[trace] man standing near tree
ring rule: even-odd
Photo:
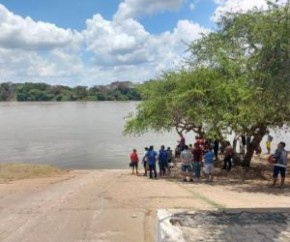
[[[282,188],[284,184],[286,172],[287,162],[287,153],[285,149],[286,144],[284,143],[286,142],[281,142],[278,144],[278,148],[276,150],[274,155],[275,161],[273,172],[273,182],[272,186],[275,186],[277,182],[279,173],[281,174],[281,180],[280,187]]]
[[[186,181],[186,179],[189,173],[192,172],[192,168],[191,163],[193,159],[193,156],[191,151],[189,150],[187,145],[185,145],[184,149],[181,153],[180,155],[181,161],[181,168],[183,179],[183,181]]]
[[[223,169],[225,169],[229,172],[231,170],[232,164],[232,158],[234,153],[233,152],[233,148],[231,146],[229,141],[226,141],[226,147],[224,151],[224,164]]]

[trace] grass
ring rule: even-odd
[[[60,174],[61,172],[59,169],[53,166],[49,165],[28,164],[0,164],[0,182],[4,182],[13,180],[17,180],[33,178],[48,177],[54,175]]]

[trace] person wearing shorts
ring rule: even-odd
[[[280,142],[278,145],[278,147],[275,152],[274,156],[275,160],[275,162],[273,170],[273,182],[272,186],[275,186],[277,182],[279,174],[281,175],[281,180],[280,187],[282,188],[284,185],[285,177],[286,173],[287,161],[287,153],[285,149],[286,144],[284,143],[286,142]]]
[[[213,182],[211,181],[213,181],[213,177],[212,172],[213,174],[213,167],[215,166],[213,166],[215,154],[214,153],[212,147],[209,147],[208,153],[207,151],[204,155],[205,170],[204,168],[205,173],[207,176],[207,181]]]
[[[131,164],[130,162],[132,169],[132,174],[134,174],[134,169],[136,170],[136,174],[138,174],[138,164],[139,160],[138,155],[136,149],[133,149],[132,153],[130,155],[130,160]]]
[[[185,144],[184,149],[181,153],[180,156],[182,164],[181,167],[183,179],[183,181],[186,181],[187,174],[191,172],[192,170],[191,164],[193,157],[192,152],[189,150],[187,144],[186,146]]]

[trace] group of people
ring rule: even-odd
[[[208,181],[213,181],[213,175],[214,161],[218,159],[219,143],[218,139],[212,142],[205,140],[197,136],[194,145],[186,145],[185,139],[182,135],[175,150],[175,157],[179,157],[181,162],[181,174],[185,182],[190,178],[190,181],[199,181],[201,177],[201,171],[204,166],[204,172]],[[149,175],[150,178],[157,178],[157,168],[156,166],[158,163],[159,171],[160,178],[170,172],[170,168],[173,161],[173,153],[169,146],[166,150],[163,144],[158,152],[155,151],[153,146],[146,147],[142,158],[142,162],[144,169],[144,176]],[[275,152],[271,157],[271,162],[274,163],[273,174],[273,182],[272,186],[276,186],[279,173],[281,176],[281,181],[280,186],[284,186],[287,163],[287,153],[285,150],[285,142],[280,142]],[[234,150],[229,141],[223,143],[222,149],[224,157],[222,168],[229,172],[232,167],[232,163],[234,154]],[[135,148],[130,155],[130,165],[132,168],[132,174],[138,174],[138,169],[139,157]],[[273,137],[267,131],[267,137],[266,146],[268,154],[270,154]]]
[[[204,139],[200,137],[196,136],[194,145],[184,145],[184,147],[177,147],[181,150],[180,153],[180,157],[182,165],[181,168],[184,182],[189,177],[191,181],[200,181],[202,168],[204,168],[203,170],[207,180],[208,181],[213,182],[213,177],[214,161],[218,160],[218,155],[220,142],[217,140],[213,141]],[[231,170],[232,164],[233,150],[229,142],[226,142],[223,152],[224,154],[224,164],[223,168],[229,171]]]
[[[192,182],[195,178],[198,182],[200,180],[201,174],[201,169],[204,163],[205,167],[205,169],[204,170],[208,181],[213,181],[213,175],[214,153],[211,146],[207,149],[203,150],[201,145],[199,143],[195,143],[193,148],[189,148],[186,144],[184,148],[184,150],[180,153],[181,165],[182,163],[181,168],[183,179],[183,181],[187,181],[187,177],[189,177]]]
[[[204,171],[206,174],[209,181],[213,181],[213,166],[214,160],[216,160],[218,155],[219,143],[215,141],[211,144],[205,140],[197,136],[193,148],[192,145],[186,146],[185,139],[182,135],[180,140],[175,150],[175,157],[179,157],[181,162],[181,173],[183,176],[185,181],[188,173],[192,173],[190,174],[191,180],[195,178],[199,180],[201,176],[201,169],[204,163],[205,167]],[[142,157],[142,161],[144,169],[144,176],[147,176],[148,172],[150,178],[157,178],[157,163],[159,168],[159,176],[161,177],[165,175],[170,173],[170,167],[175,166],[172,164],[173,158],[173,152],[169,146],[166,150],[163,144],[158,152],[155,151],[153,146],[146,147],[144,153]],[[130,165],[132,168],[132,174],[139,174],[138,170],[139,158],[135,148],[130,155]]]
[[[170,164],[172,161],[172,151],[170,147],[169,146],[166,150],[164,145],[162,145],[158,153],[155,151],[153,146],[147,147],[145,147],[145,149],[144,153],[142,157],[142,162],[144,169],[144,176],[147,176],[148,172],[150,178],[157,178],[157,172],[156,165],[158,162],[159,170],[159,175],[160,177],[165,176],[166,172],[170,173],[170,169],[169,168]],[[132,168],[132,174],[136,173],[137,175],[138,173],[138,168],[139,158],[136,149],[134,149],[132,153],[130,155],[130,165]]]

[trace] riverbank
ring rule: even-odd
[[[31,164],[19,164],[16,163],[12,164],[0,164],[0,183],[3,183],[17,180],[28,179],[46,177],[60,175],[65,172],[63,171],[58,168],[54,166],[49,165]]]
[[[152,180],[142,176],[132,175],[129,170],[75,170],[44,178],[38,178],[12,181],[0,184],[0,241],[7,241],[86,241],[116,241],[120,242],[137,241],[154,241],[156,237],[156,214],[158,209],[175,209],[199,211],[234,208],[290,208],[289,196],[290,190],[288,183],[285,189],[274,189],[268,187],[270,181],[261,179],[255,180],[239,180],[228,177],[216,177],[215,183],[196,183],[182,182],[177,179],[162,179]]]

